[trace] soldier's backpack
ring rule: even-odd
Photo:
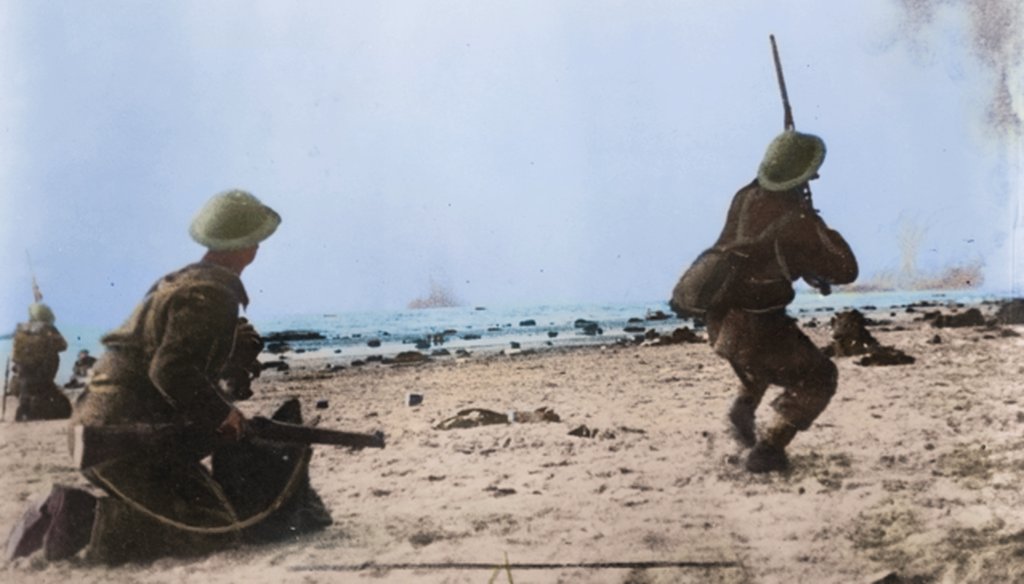
[[[795,293],[789,279],[783,276],[771,279],[757,279],[749,276],[750,270],[746,266],[749,259],[737,251],[712,247],[702,253],[686,271],[674,288],[670,308],[681,317],[703,316],[708,310],[735,308],[756,311],[770,310],[784,307],[794,299]]]

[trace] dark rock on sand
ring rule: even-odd
[[[383,361],[388,364],[394,364],[399,365],[421,363],[430,359],[427,356],[417,351],[407,351],[398,353],[393,359]]]
[[[826,355],[838,357],[860,355],[868,353],[881,345],[866,328],[867,320],[861,312],[856,309],[839,313],[831,318],[830,323],[832,330],[832,343],[823,349]]]
[[[998,309],[995,316],[997,323],[1005,325],[1016,324],[1024,324],[1024,298],[1017,298],[1005,302]]]
[[[652,329],[645,334],[643,338],[650,342],[655,346],[661,346],[688,343],[701,343],[706,342],[704,338],[698,335],[688,327],[681,327],[674,330],[669,334],[660,334]]]
[[[836,314],[831,320],[830,324],[833,330],[833,340],[831,344],[823,348],[823,352],[830,357],[840,357],[860,355],[866,355],[856,363],[863,366],[879,366],[911,364],[915,362],[915,358],[894,347],[881,345],[866,329],[867,319],[858,310],[854,309]]]
[[[261,370],[273,369],[279,371],[288,371],[290,368],[289,364],[282,360],[278,360],[276,361],[271,361],[265,362],[261,364]]]
[[[301,330],[284,330],[286,331],[273,332],[262,335],[263,341],[268,342],[302,341],[315,340],[322,340],[326,338],[323,334],[315,331]]]
[[[948,327],[963,327],[982,326],[986,324],[984,317],[978,308],[971,308],[964,312],[959,314],[939,314],[932,319],[932,326],[937,328]]]
[[[282,342],[270,342],[265,345],[265,351],[272,354],[280,354],[291,350],[291,346],[286,343]]]
[[[569,434],[567,435],[579,437],[590,438],[596,437],[598,433],[598,429],[591,429],[585,425],[581,425],[567,433]]]
[[[913,364],[916,359],[900,350],[890,346],[880,346],[875,348],[868,354],[855,363],[858,365],[865,366],[884,366]]]

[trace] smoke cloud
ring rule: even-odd
[[[408,309],[421,309],[432,308],[453,307],[462,306],[463,303],[448,285],[440,283],[430,277],[428,293],[411,301],[408,305]]]
[[[1024,137],[1024,97],[1020,90],[1024,81],[1021,67],[1024,53],[1024,33],[1021,28],[1024,9],[1020,0],[895,0],[904,18],[901,28],[901,38],[910,44],[912,50],[930,52],[930,41],[926,38],[936,27],[944,10],[965,26],[972,56],[980,62],[990,74],[992,84],[988,91],[988,103],[983,116],[986,127],[999,138],[1014,140]]]
[[[912,221],[905,221],[901,224],[898,240],[900,252],[900,268],[893,270],[882,270],[855,284],[841,287],[845,291],[933,290],[973,289],[981,287],[984,283],[984,261],[980,259],[973,259],[947,265],[936,270],[923,270],[919,268],[918,261],[920,248],[928,232],[928,228]]]

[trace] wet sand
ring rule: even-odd
[[[388,448],[358,452],[318,446],[311,465],[312,481],[333,513],[335,524],[321,532],[274,545],[247,547],[199,559],[163,559],[149,565],[105,568],[73,560],[48,565],[38,554],[5,566],[2,578],[10,582],[396,582],[509,582],[508,573],[493,571],[508,558],[514,582],[656,583],[660,582],[877,582],[1023,582],[1024,578],[1024,348],[1024,327],[936,329],[917,319],[921,314],[885,309],[867,315],[893,322],[869,329],[876,338],[917,358],[913,365],[863,368],[856,357],[836,358],[841,377],[836,398],[809,432],[799,434],[789,450],[792,468],[788,473],[754,477],[743,469],[744,450],[730,438],[724,418],[737,384],[730,368],[704,344],[589,347],[524,354],[440,358],[414,365],[370,365],[329,372],[315,359],[294,359],[288,373],[267,370],[255,384],[256,398],[239,405],[246,414],[268,414],[287,397],[299,397],[307,418],[319,415],[321,426],[356,431],[384,430]],[[7,531],[31,498],[46,493],[53,482],[85,485],[69,463],[63,422],[9,423],[0,424],[0,526]],[[561,421],[504,424],[442,431],[435,424],[471,406],[503,412],[551,408]],[[827,315],[818,315],[821,326],[804,329],[820,346],[828,343]],[[568,435],[581,425],[598,432],[592,438]],[[758,420],[770,420],[772,388]],[[423,394],[422,405],[406,406],[407,393]]]

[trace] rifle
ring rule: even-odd
[[[770,35],[770,40],[772,48],[773,59],[784,110],[784,130],[795,130],[795,125],[792,110],[784,77],[778,49],[774,35]],[[805,186],[805,202],[810,210],[814,210],[811,190],[809,184]]]
[[[202,452],[211,450],[209,445],[217,445],[216,439],[211,441],[209,434],[188,425],[162,423],[158,424],[133,424],[102,426],[77,425],[73,428],[72,455],[75,466],[81,470],[121,455],[126,452],[158,452],[168,449]],[[357,449],[385,447],[384,433],[378,431],[372,434],[355,433],[325,429],[282,422],[263,417],[253,417],[247,423],[247,436],[275,442],[298,444],[329,444]]]
[[[778,49],[774,35],[770,35],[774,65],[784,110],[784,131],[795,131],[795,123],[784,77]],[[822,295],[828,295],[832,292],[830,282],[814,277],[809,279],[805,278],[809,284],[818,289]],[[813,196],[809,184],[804,185],[804,203],[811,212],[817,212],[813,203]]]
[[[6,360],[2,398],[2,405],[0,405],[0,421],[5,420],[6,408],[6,401],[8,393],[8,388],[10,368],[10,356],[8,356]]]
[[[29,267],[32,280],[32,288],[33,292],[34,302],[38,303],[42,301],[43,296],[39,287],[37,281],[32,264],[31,257],[26,249],[26,256]]]

